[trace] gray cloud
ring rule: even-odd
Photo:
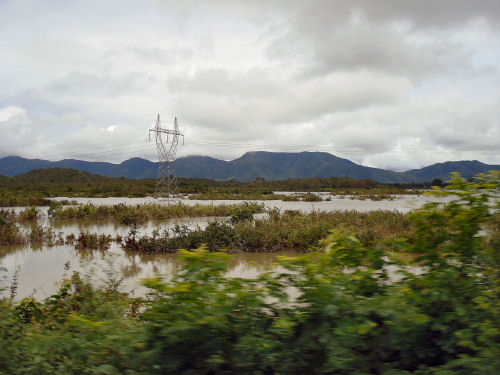
[[[0,156],[11,154],[54,159],[65,157],[119,161],[135,155],[155,159],[155,145],[147,142],[147,131],[159,111],[166,126],[176,115],[186,136],[186,145],[178,151],[180,155],[205,154],[230,160],[249,150],[292,151],[311,150],[327,151],[368,165],[399,170],[451,159],[474,159],[500,164],[500,116],[497,109],[500,102],[500,2],[492,1],[446,0],[442,1],[370,0],[336,1],[327,0],[295,1],[274,0],[257,4],[252,1],[123,1],[118,8],[114,1],[77,1],[54,4],[27,0],[0,2],[0,53],[3,59],[0,74]]]

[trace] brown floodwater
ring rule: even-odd
[[[5,273],[4,286],[9,286],[12,281],[14,273],[18,268],[18,288],[16,298],[21,298],[32,295],[40,299],[47,297],[56,291],[62,278],[76,271],[89,276],[94,283],[104,284],[111,273],[115,279],[123,278],[122,286],[124,290],[130,291],[134,290],[136,294],[142,295],[146,289],[141,286],[141,279],[158,275],[164,275],[168,278],[180,265],[179,256],[175,254],[157,254],[153,255],[125,252],[114,242],[108,251],[80,251],[69,245],[35,248],[27,246],[20,246],[0,247],[0,257],[2,266],[7,269]],[[253,278],[263,271],[272,267],[274,261],[278,255],[293,255],[293,253],[247,253],[243,254],[232,254],[229,263],[228,276],[235,277]],[[3,294],[7,295],[10,290],[6,290]]]
[[[331,199],[317,202],[293,201],[270,200],[262,201],[254,200],[250,202],[262,203],[268,208],[277,208],[281,210],[299,210],[305,212],[310,212],[315,210],[324,211],[347,210],[354,210],[362,212],[366,212],[376,210],[385,210],[405,212],[421,207],[424,203],[435,201],[441,201],[446,198],[430,196],[425,194],[417,195],[394,195],[392,200],[387,200],[373,201],[368,199],[364,200],[359,200],[355,196],[343,195],[333,195],[323,192],[315,192],[324,199]],[[124,204],[131,205],[149,203],[158,203],[152,197],[136,198],[113,197],[103,198],[76,198],[58,197],[53,200],[74,200],[81,204],[90,203],[97,205],[107,205]],[[198,204],[205,205],[240,204],[249,200],[198,200],[180,199],[179,202],[190,206]]]
[[[148,255],[124,252],[117,243],[113,243],[107,252],[93,252],[76,250],[73,246],[66,245],[50,247],[45,246],[37,248],[29,245],[17,246],[0,246],[0,264],[5,270],[0,272],[0,287],[7,287],[3,295],[9,294],[9,287],[16,273],[18,286],[16,298],[21,298],[32,295],[41,299],[50,295],[56,291],[60,280],[74,270],[89,276],[94,283],[104,283],[110,273],[117,278],[123,277],[123,289],[132,290],[141,295],[146,291],[141,285],[141,279],[159,274],[169,276],[179,265],[179,256],[170,254]],[[397,195],[394,200],[375,201],[350,199],[349,197],[330,196],[331,201],[311,202],[275,201],[262,201],[267,208],[291,209],[306,212],[314,211],[355,210],[362,212],[377,210],[392,210],[408,212],[438,198],[425,195]],[[46,218],[47,207],[40,207],[44,215],[38,222],[44,225],[50,224],[56,232],[62,232],[63,236],[70,233],[79,233],[82,228],[90,232],[125,236],[127,232],[126,228],[113,221],[68,220],[60,221]],[[294,252],[284,254],[252,253],[232,254],[227,276],[252,278],[272,266],[274,261],[278,255],[293,255]],[[198,218],[181,218],[148,222],[141,230],[141,234],[149,234],[155,229],[161,231],[170,229],[177,225],[198,226],[202,228],[212,221],[227,221],[225,217],[200,217]],[[90,203],[100,205],[153,203],[152,198],[77,198],[78,203]],[[181,200],[186,204],[236,204],[242,201],[205,201]],[[20,223],[21,229],[28,232],[30,228],[30,223]],[[16,211],[24,209],[19,206]],[[69,271],[64,269],[69,265]]]

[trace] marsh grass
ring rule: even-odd
[[[72,218],[101,220],[102,219],[112,219],[120,221],[124,216],[132,216],[140,218],[144,220],[151,220],[187,217],[229,216],[239,210],[245,210],[253,214],[264,211],[263,205],[258,203],[247,203],[231,205],[204,205],[198,204],[191,206],[180,203],[168,206],[166,205],[152,204],[129,205],[122,204],[114,205],[100,205],[86,204],[77,206],[61,207],[57,207],[50,213],[51,217],[58,219],[68,219]]]
[[[136,239],[135,233],[130,233],[122,245],[125,250],[149,253],[172,253],[181,248],[190,249],[199,247],[204,243],[209,250],[224,248],[230,251],[257,252],[277,252],[290,250],[304,252],[319,246],[320,240],[326,236],[330,230],[335,229],[344,234],[357,236],[365,246],[373,245],[377,241],[388,240],[398,238],[412,238],[413,225],[404,214],[390,211],[375,211],[367,213],[362,213],[355,211],[315,212],[306,214],[299,211],[289,210],[281,213],[277,210],[272,210],[265,219],[235,221],[231,224],[227,223],[210,223],[204,230],[198,227],[193,229],[183,226],[177,226],[171,230],[166,230],[161,233],[155,232],[150,236],[143,236]]]

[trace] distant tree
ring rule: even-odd
[[[431,186],[437,186],[441,187],[443,183],[441,179],[437,178],[436,178],[431,181]]]

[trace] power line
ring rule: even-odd
[[[147,144],[147,140],[143,140],[141,141],[129,142],[116,144],[108,146],[100,147],[95,147],[83,149],[76,151],[56,153],[52,153],[41,155],[40,154],[39,158],[68,157],[71,157],[81,155],[85,155],[91,153],[95,155],[103,153],[110,153],[116,151],[124,150],[128,150],[135,149],[130,147],[120,148],[114,148],[117,146],[122,146],[135,144],[140,143]],[[145,148],[150,148],[150,146],[137,146],[136,149]],[[99,152],[94,152],[96,151],[103,150]]]
[[[261,151],[276,150],[299,150],[328,151],[340,153],[407,153],[420,155],[437,154],[446,154],[460,152],[472,152],[484,154],[495,154],[499,152],[498,149],[488,146],[447,150],[437,147],[401,147],[396,149],[388,147],[350,146],[328,146],[306,145],[278,144],[242,143],[230,142],[214,142],[198,140],[184,143],[187,146],[204,146],[230,149],[253,148]],[[56,153],[41,155],[38,158],[50,158],[59,157],[66,158],[86,156],[90,158],[112,154],[115,155],[130,155],[139,153],[142,151],[152,150],[145,140],[140,141],[120,143],[103,147],[94,147],[86,149],[81,149],[77,151]],[[129,145],[138,145],[132,147]]]
[[[192,142],[186,142],[186,145],[203,145],[223,147],[225,146],[230,147],[246,147],[271,148],[298,148],[321,149],[325,149],[347,151],[424,151],[435,151],[440,149],[437,147],[408,148],[408,147],[396,149],[387,147],[347,146],[328,146],[306,145],[295,145],[273,144],[263,144],[243,143],[221,142],[204,142],[200,141],[198,142],[194,141]],[[498,152],[498,149],[494,149],[490,147],[480,147],[482,148],[468,149],[457,149],[451,151],[478,152]]]

